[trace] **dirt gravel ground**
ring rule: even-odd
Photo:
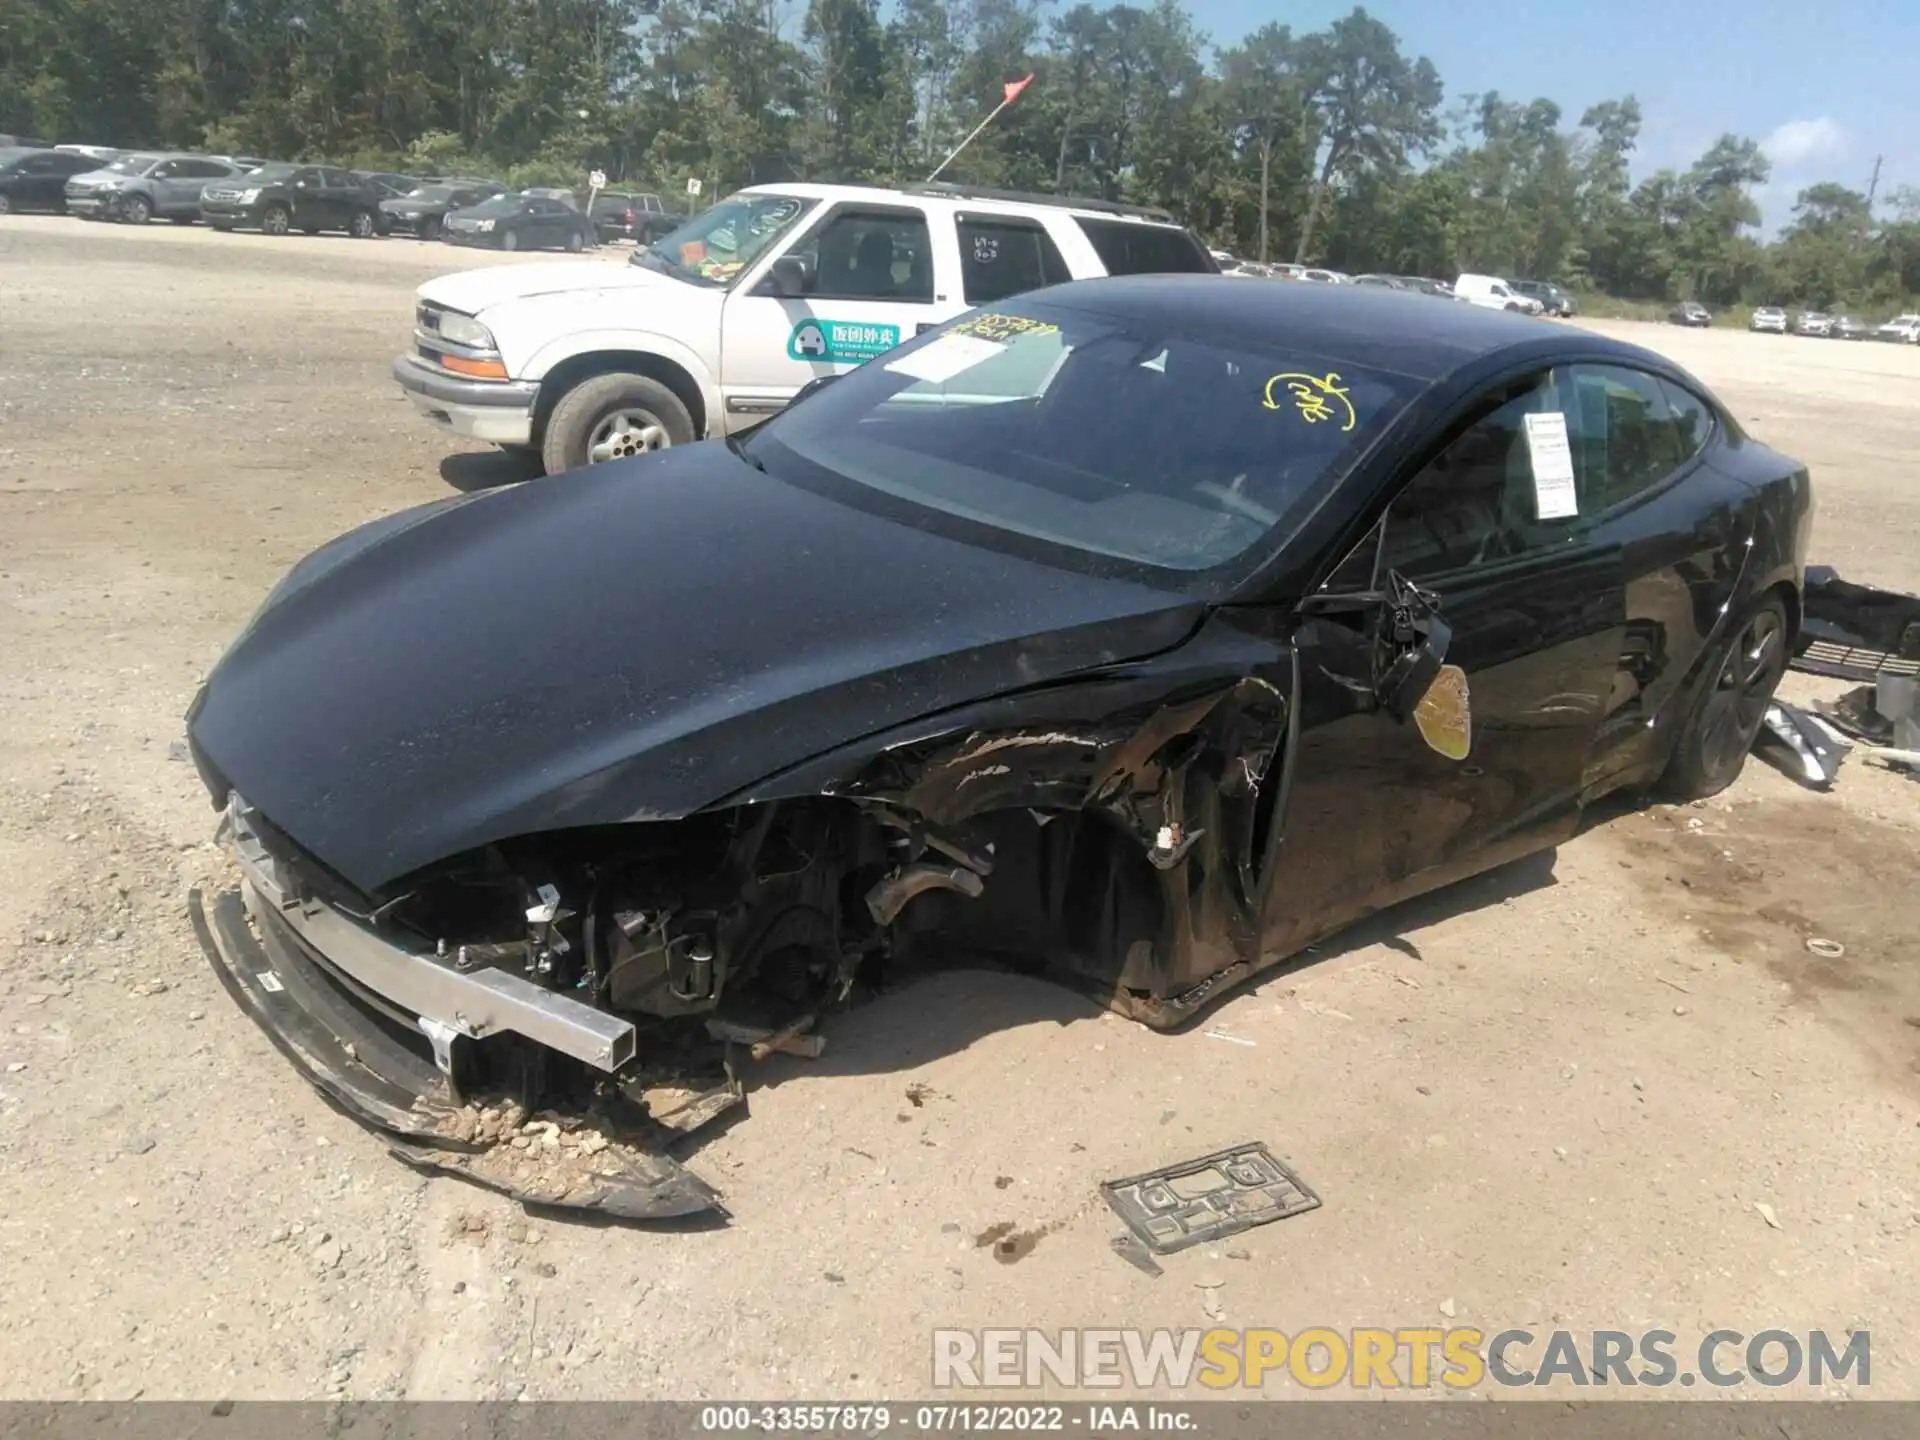
[[[459,453],[402,402],[386,370],[407,339],[412,285],[477,257],[413,243],[287,239],[0,219],[0,1133],[0,1397],[854,1397],[926,1395],[934,1326],[1449,1326],[1678,1331],[1684,1348],[1711,1329],[1871,1330],[1871,1396],[1920,1397],[1920,962],[1914,958],[1920,784],[1852,762],[1833,795],[1810,795],[1761,764],[1712,804],[1612,814],[1568,846],[1396,911],[1233,998],[1187,1034],[1155,1037],[1045,984],[982,971],[935,977],[834,1022],[824,1060],[776,1060],[755,1072],[749,1114],[692,1156],[733,1214],[725,1228],[655,1232],[555,1221],[450,1180],[423,1180],[303,1084],[220,990],[184,919],[187,887],[225,874],[208,805],[178,742],[193,687],[280,572],[310,548],[363,519],[514,474],[502,456]],[[1810,462],[1819,488],[1816,557],[1868,581],[1920,591],[1920,349],[1614,325],[1694,368],[1762,438]],[[1113,1256],[1097,1182],[1248,1139],[1265,1139],[1322,1193],[1323,1208],[1142,1274]],[[1810,935],[1842,941],[1843,959],[1815,960]],[[1799,697],[1841,688],[1791,676]]]

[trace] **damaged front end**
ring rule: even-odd
[[[936,733],[848,754],[810,793],[754,796],[680,819],[555,831],[498,843],[424,871],[378,895],[359,894],[234,793],[222,821],[243,876],[237,891],[193,900],[194,920],[227,988],[313,1083],[361,1119],[387,1132],[403,1159],[468,1177],[532,1203],[659,1219],[718,1209],[719,1197],[667,1151],[743,1098],[736,1062],[780,1050],[818,1054],[813,1021],[908,963],[970,957],[1047,971],[1149,1025],[1173,1025],[1258,962],[1260,880],[1290,705],[1279,685],[1244,676],[1185,684],[1169,697],[1161,680],[1068,688],[1022,708],[1022,726],[948,723]]]

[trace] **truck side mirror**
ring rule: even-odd
[[[760,288],[763,293],[785,298],[804,296],[808,288],[808,273],[804,263],[798,256],[784,255],[774,260]]]

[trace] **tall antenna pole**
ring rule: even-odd
[[[928,176],[926,183],[932,182],[974,139],[978,137],[999,114],[1017,99],[1020,94],[1035,78],[1031,73],[1025,79],[1004,85],[1004,98]]]
[[[1881,172],[1883,156],[1876,156],[1872,173],[1866,195],[1866,203],[1861,222],[1860,239],[1863,244],[1867,241],[1871,224],[1871,213]]]

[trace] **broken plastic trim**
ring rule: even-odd
[[[1318,1208],[1323,1202],[1294,1171],[1274,1157],[1264,1143],[1253,1142],[1100,1185],[1101,1195],[1139,1241],[1155,1253],[1168,1254]]]
[[[1912,676],[1920,673],[1920,597],[1856,584],[1843,580],[1831,566],[1810,566],[1805,570],[1802,625],[1792,667],[1805,672],[1858,681],[1875,681],[1883,675]]]
[[[1786,749],[1793,757],[1790,773],[1803,783],[1824,790],[1832,785],[1851,745],[1835,736],[1816,718],[1804,710],[1775,699],[1766,710],[1761,736],[1763,743],[1770,738]]]

